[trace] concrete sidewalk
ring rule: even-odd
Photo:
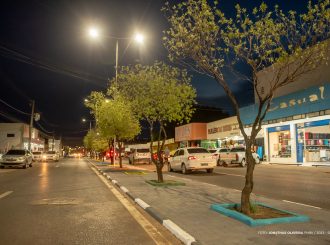
[[[263,202],[277,208],[309,216],[311,220],[310,222],[302,223],[277,224],[258,227],[250,227],[238,221],[215,212],[210,209],[210,205],[216,203],[240,203],[240,191],[232,189],[224,188],[218,186],[186,179],[183,175],[179,177],[174,176],[164,170],[164,180],[175,180],[186,183],[186,186],[160,187],[155,187],[145,182],[147,180],[156,180],[157,178],[153,165],[144,165],[134,166],[123,164],[127,170],[118,170],[118,168],[104,164],[96,163],[97,168],[133,199],[141,200],[140,206],[150,208],[152,216],[158,220],[169,220],[174,223],[191,236],[181,235],[180,240],[189,245],[192,241],[192,236],[197,242],[197,244],[304,244],[330,244],[330,212],[325,210],[312,208],[263,197],[254,197],[255,201]],[[172,231],[176,236],[175,231]]]

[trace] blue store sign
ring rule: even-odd
[[[296,115],[308,113],[315,112],[323,110],[330,109],[330,84],[327,83],[322,85],[313,87],[297,92],[284,96],[279,97],[272,100],[271,105],[264,120],[265,121]],[[258,106],[254,104],[240,109],[241,117],[243,124],[249,124],[253,123],[256,117],[258,110]]]

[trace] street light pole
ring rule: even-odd
[[[118,42],[118,38],[116,41],[116,56],[115,60],[116,58],[115,62],[116,60],[115,65],[115,80],[117,86],[118,76],[118,45],[119,47]],[[115,165],[115,161],[116,147],[116,135],[114,135],[114,140],[113,155],[113,162]]]
[[[30,120],[29,131],[29,135],[28,150],[31,151],[31,147],[32,135],[32,131],[33,125],[34,115],[35,101],[33,100],[31,101],[32,107],[32,108]]]
[[[110,37],[116,39],[116,46],[115,69],[115,81],[117,86],[118,76],[118,51],[119,47],[118,40],[121,39],[131,39],[129,38],[123,38],[113,37],[114,36]],[[89,35],[94,39],[95,39],[99,38],[100,34],[98,30],[94,27],[90,29],[89,30]],[[136,42],[141,43],[139,44],[143,43],[144,38],[142,34],[136,33],[135,38],[134,38]],[[113,158],[113,162],[115,162],[115,155],[116,149],[115,144],[116,146],[116,136],[114,136],[114,141]]]

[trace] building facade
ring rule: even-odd
[[[0,152],[3,153],[7,152],[10,149],[28,149],[29,141],[29,125],[22,123],[0,123]],[[32,130],[31,145],[31,151],[43,151],[45,146],[45,140],[37,129],[33,128]]]
[[[263,123],[265,150],[266,160],[274,163],[289,163],[309,165],[319,165],[330,164],[330,82],[325,83],[310,87],[290,94],[274,98]],[[258,106],[256,104],[240,109],[241,116],[244,124],[248,127],[254,120]]]

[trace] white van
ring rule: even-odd
[[[131,153],[129,156],[129,164],[144,163],[151,164],[151,156],[150,149],[148,148],[140,148],[136,149],[131,149]]]

